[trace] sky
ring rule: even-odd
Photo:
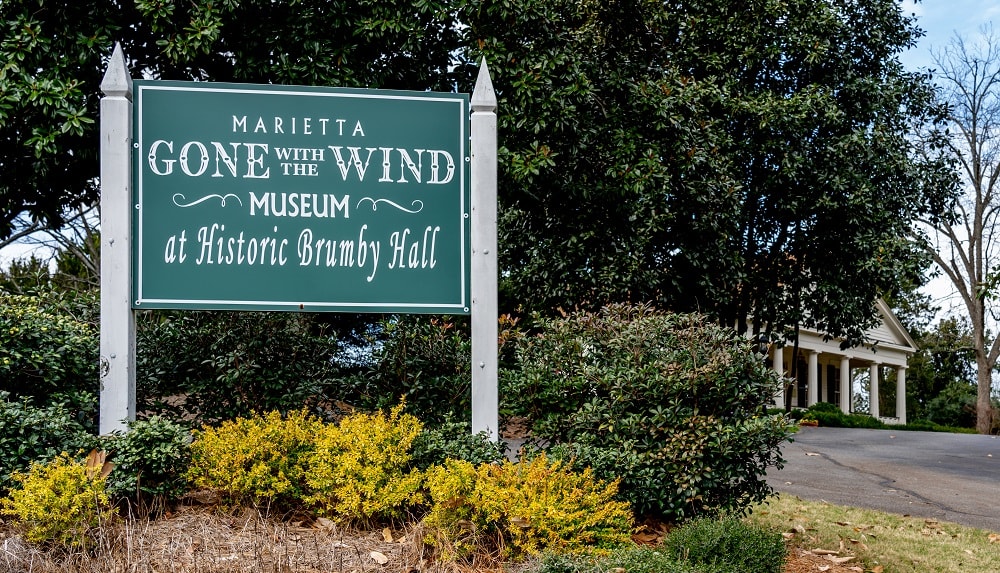
[[[992,23],[1000,33],[1000,0],[926,0],[919,2],[912,0],[901,0],[900,4],[905,14],[916,14],[918,26],[926,32],[925,36],[919,40],[917,47],[901,54],[901,61],[911,70],[933,67],[932,50],[939,50],[946,46],[958,34],[969,40],[974,40],[979,34],[982,25]]]
[[[992,24],[996,32],[1000,35],[1000,0],[925,0],[919,3],[912,0],[899,0],[904,13],[917,15],[917,25],[927,33],[920,39],[916,47],[901,54],[901,60],[906,67],[912,70],[917,70],[934,67],[932,53],[944,49],[958,34],[968,42],[974,42],[981,34],[982,26]],[[962,309],[961,302],[949,280],[941,275],[926,284],[923,291],[931,296],[934,302],[939,308],[938,319]]]

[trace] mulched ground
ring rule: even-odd
[[[12,527],[0,521],[0,573],[26,572],[43,573],[70,571],[81,573],[221,573],[248,572],[307,573],[392,573],[493,571],[511,573],[530,569],[529,563],[511,564],[488,559],[462,567],[436,559],[421,540],[426,533],[418,526],[376,530],[350,530],[328,520],[301,520],[262,516],[259,512],[247,510],[227,515],[210,506],[187,505],[154,520],[136,520],[104,528],[106,535],[88,550],[56,551],[23,542]],[[829,552],[791,547],[784,573],[863,573],[864,569],[845,556]],[[655,545],[662,537],[664,529],[659,528],[636,535],[636,542]]]

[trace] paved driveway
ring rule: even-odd
[[[805,427],[781,448],[787,463],[782,470],[770,469],[766,479],[777,491],[790,493],[808,499],[949,521],[1000,532],[1000,439],[991,436],[920,432]]]

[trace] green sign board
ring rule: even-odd
[[[133,307],[146,308],[344,311],[469,314],[469,186],[468,179],[469,99],[461,94],[187,82],[135,81],[133,88]]]

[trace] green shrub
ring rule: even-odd
[[[0,499],[0,513],[14,517],[26,528],[25,536],[29,541],[38,542],[52,541],[69,546],[88,546],[91,531],[100,525],[102,517],[112,515],[99,468],[94,471],[64,453],[45,464],[33,463],[27,474],[18,472],[13,475],[18,487],[11,490],[8,497]]]
[[[470,362],[471,344],[468,319],[460,317],[413,315],[388,317],[375,326],[370,344],[374,350],[372,359],[365,371],[349,379],[350,391],[344,399],[364,409],[373,410],[389,408],[404,399],[407,412],[432,425],[444,423],[451,417],[466,419],[471,418],[471,379]]]
[[[819,426],[826,427],[860,428],[875,429],[884,429],[889,427],[879,420],[867,414],[845,414],[835,404],[819,402],[806,409],[801,415],[807,415],[818,422]]]
[[[975,386],[966,382],[951,382],[938,395],[928,401],[925,410],[925,416],[928,421],[944,426],[965,427],[975,427],[976,421],[976,413],[977,391]]]
[[[456,459],[466,461],[476,465],[483,463],[499,463],[506,458],[506,443],[502,441],[494,441],[484,432],[472,434],[469,422],[459,422],[449,421],[435,428],[426,428],[414,439],[411,464],[418,469],[425,470],[431,466],[443,464],[447,459]]]
[[[114,435],[105,442],[104,448],[111,453],[115,468],[107,479],[107,490],[110,496],[136,500],[150,496],[164,498],[168,500],[180,497],[187,489],[186,473],[191,462],[191,433],[185,426],[157,416],[144,420],[139,420],[129,423],[127,433]]]
[[[975,427],[959,427],[945,426],[926,420],[919,419],[908,422],[906,425],[901,425],[891,426],[891,429],[898,430],[939,432],[956,433],[977,434]]]
[[[537,573],[607,573],[617,571],[632,573],[764,573],[774,569],[743,569],[721,562],[713,564],[688,562],[677,558],[662,549],[645,547],[632,547],[619,550],[606,557],[597,557],[585,555],[559,554],[546,554],[541,560],[537,568],[533,570]]]
[[[290,412],[320,401],[340,373],[335,360],[341,351],[339,344],[310,313],[245,312],[153,312],[141,315],[137,325],[137,410],[172,418],[189,420],[195,425],[213,424],[268,411]]]
[[[76,453],[88,451],[98,445],[98,439],[90,430],[88,423],[97,407],[96,397],[81,392],[70,402],[75,406],[68,406],[63,402],[55,402],[37,407],[29,397],[14,401],[8,393],[0,391],[0,495],[13,486],[11,475],[14,471],[26,471],[34,461],[43,463],[53,459],[64,451]],[[87,410],[72,410],[82,404],[87,404]],[[58,400],[59,396],[52,396],[53,400]]]
[[[452,460],[428,470],[425,481],[433,504],[423,523],[436,530],[438,546],[457,548],[457,557],[476,548],[467,546],[468,532],[497,536],[496,544],[512,555],[535,554],[545,550],[561,552],[607,552],[630,542],[632,527],[631,511],[626,504],[615,500],[618,482],[606,483],[595,479],[590,470],[575,472],[559,461],[550,462],[543,454],[531,460],[474,466],[468,462]]]
[[[52,293],[30,296],[13,295],[0,293],[0,387],[16,398],[32,397],[38,405],[55,401],[67,403],[67,399],[97,393],[99,389],[98,366],[98,331],[93,325],[74,316],[70,303]]]
[[[828,402],[817,402],[808,408],[809,411],[815,413],[826,413],[843,414],[838,405]]]
[[[722,571],[766,573],[781,573],[787,551],[781,534],[769,532],[735,518],[716,519],[699,519],[689,522],[670,532],[664,544],[665,552],[676,559],[698,565],[706,565],[718,568]]]
[[[620,494],[641,514],[656,514],[675,520],[727,510],[741,510],[765,498],[771,492],[763,477],[767,467],[781,463],[779,446],[791,430],[784,415],[766,415],[764,409],[781,385],[780,379],[758,356],[749,340],[700,316],[659,313],[646,306],[612,305],[597,313],[578,313],[555,319],[537,319],[537,334],[519,339],[517,354],[519,369],[505,372],[503,395],[510,401],[513,412],[531,418],[533,435],[551,443],[568,445],[576,457],[576,467],[594,466],[595,475],[606,480],[621,476]]]
[[[918,419],[910,421],[905,425],[888,425],[867,414],[843,414],[836,405],[828,403],[817,403],[807,409],[794,409],[786,415],[792,420],[800,420],[806,416],[818,422],[820,426],[827,427],[861,428],[890,430],[928,431],[956,433],[975,433],[974,427],[956,427],[939,424],[925,419]],[[769,409],[768,414],[776,415],[784,413],[783,409]]]
[[[222,423],[218,428],[206,427],[194,433],[194,439],[190,446],[191,462],[186,476],[193,485],[217,490],[232,501],[257,503],[269,502],[294,504],[304,496],[305,470],[305,458],[315,450],[315,436],[324,424],[302,411],[290,413],[285,419],[277,412]]]
[[[535,573],[606,573],[618,571],[624,571],[628,573],[722,573],[704,567],[696,566],[676,560],[662,551],[651,548],[630,547],[617,550],[606,556],[600,556],[550,553],[543,556]],[[748,571],[738,573],[752,573]]]
[[[391,409],[388,416],[381,412],[374,414],[357,413],[343,418],[339,424],[325,424],[317,428],[313,440],[314,446],[305,459],[307,468],[304,475],[308,490],[303,500],[323,514],[358,520],[367,520],[377,517],[399,517],[405,509],[423,501],[420,491],[423,476],[417,469],[407,471],[410,460],[410,450],[414,440],[421,431],[422,425],[414,416],[402,414],[403,404]]]

